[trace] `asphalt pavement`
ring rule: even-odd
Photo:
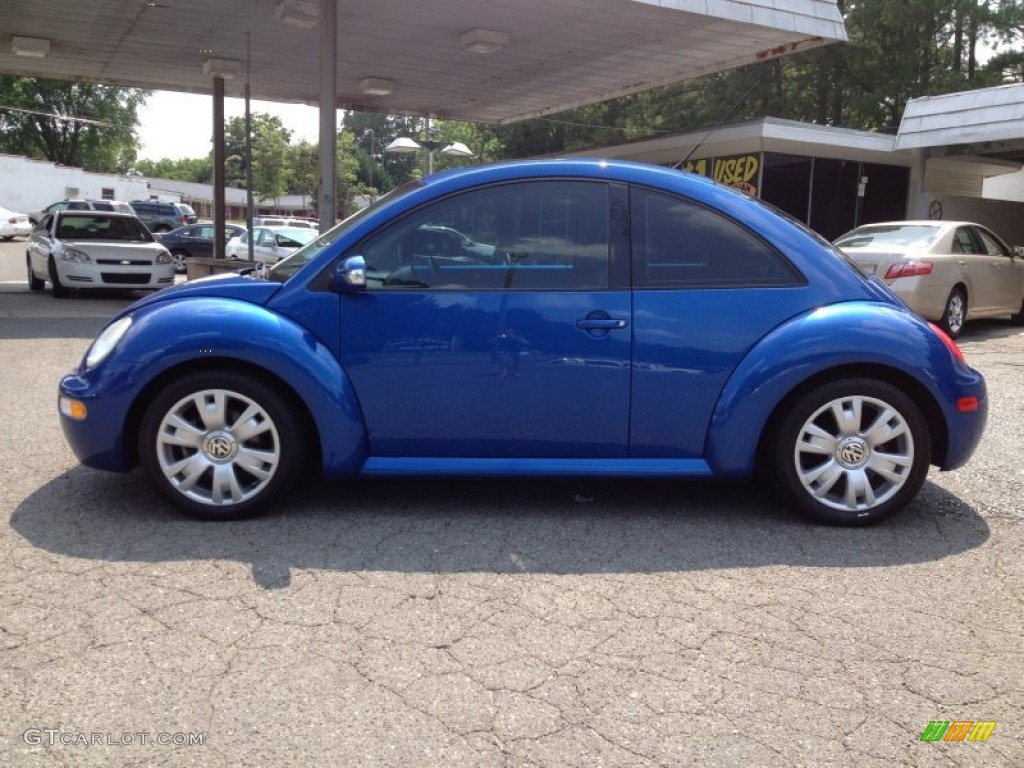
[[[56,412],[56,382],[78,360],[107,317],[128,300],[116,295],[59,300],[26,291],[23,242],[0,244],[0,466],[4,467],[0,501],[0,751],[2,766],[536,766],[1024,766],[1024,329],[994,320],[968,326],[961,348],[989,380],[990,428],[972,462],[962,471],[931,474],[919,498],[897,518],[870,529],[828,528],[805,523],[757,487],[703,483],[534,481],[370,481],[306,486],[261,519],[224,524],[196,522],[171,512],[138,474],[110,475],[79,466],[62,438]],[[987,741],[921,741],[932,721],[996,722]]]

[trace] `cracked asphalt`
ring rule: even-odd
[[[896,519],[863,531],[805,524],[755,486],[660,482],[384,481],[325,484],[301,489],[268,517],[223,525],[178,517],[138,475],[106,474],[80,467],[63,441],[56,413],[55,386],[123,298],[87,297],[58,302],[28,293],[23,281],[23,242],[0,244],[0,329],[2,513],[0,548],[0,766],[532,766],[1024,766],[1024,329],[997,320],[968,326],[961,348],[989,380],[992,413],[986,437],[968,468],[952,473],[931,473],[920,497]],[[920,734],[934,720],[997,721],[987,743],[921,743]]]

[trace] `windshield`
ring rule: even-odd
[[[381,207],[401,197],[422,185],[420,181],[410,181],[394,189],[366,207],[353,214],[328,231],[318,236],[315,230],[310,230],[309,234],[313,239],[303,247],[275,265],[265,273],[266,279],[278,282],[285,282],[319,254],[367,216]]]
[[[108,216],[101,213],[74,212],[61,214],[57,223],[55,234],[58,239],[79,241],[90,240],[148,242],[154,241],[152,235],[137,218],[125,216]]]
[[[893,225],[874,225],[858,228],[842,236],[835,242],[839,248],[922,248],[927,246],[938,236],[939,226],[924,224],[903,225],[895,224]]]

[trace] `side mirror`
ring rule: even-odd
[[[342,260],[334,269],[332,276],[332,282],[335,289],[344,293],[353,293],[365,290],[366,286],[366,264],[364,258],[360,255],[355,255]]]

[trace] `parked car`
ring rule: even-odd
[[[154,233],[154,237],[171,252],[174,262],[175,271],[179,273],[185,273],[187,268],[187,260],[193,256],[208,257],[214,257],[214,243],[215,229],[212,224],[194,224],[175,229],[166,233]],[[235,225],[225,224],[225,243],[244,232],[244,228]]]
[[[102,211],[111,211],[127,213],[134,215],[134,212],[127,202],[111,200],[71,199],[53,203],[40,211],[29,213],[30,222],[34,228],[49,214],[65,210]]]
[[[51,282],[53,297],[65,298],[71,289],[157,289],[171,285],[175,279],[171,254],[157,242],[136,216],[117,212],[64,210],[47,215],[28,238],[26,259],[29,290],[42,291],[46,281]]]
[[[1015,322],[1024,324],[1024,258],[985,227],[971,222],[922,220],[888,222],[861,226],[839,238],[835,243],[867,272],[878,276],[912,309],[927,319],[937,322],[954,338],[960,335],[967,320],[1010,314]]]
[[[861,525],[883,520],[913,500],[931,464],[948,471],[966,463],[980,440],[987,415],[986,384],[947,335],[912,312],[881,281],[867,276],[814,233],[780,216],[755,199],[692,174],[618,161],[561,160],[491,165],[448,171],[399,187],[266,271],[264,276],[227,274],[182,284],[141,300],[117,315],[92,344],[79,367],[60,382],[59,410],[65,434],[81,462],[100,469],[126,471],[138,462],[161,494],[187,513],[210,520],[241,517],[264,509],[308,469],[328,476],[539,475],[747,479],[763,466],[792,506],[822,522]],[[424,252],[419,245],[423,230],[455,224],[465,237],[494,249],[480,258]]]
[[[17,236],[27,236],[32,231],[32,225],[27,214],[19,213],[0,205],[0,240],[10,240]]]
[[[131,207],[135,213],[151,232],[158,233],[169,232],[184,225],[197,223],[198,219],[193,209],[188,205],[181,203],[174,203],[154,200],[146,201],[135,200],[130,203]]]
[[[318,222],[314,220],[301,218],[271,217],[255,217],[253,220],[253,227],[280,227],[307,228],[318,229]]]
[[[317,237],[317,231],[312,229],[285,227],[254,227],[254,261],[263,264],[275,264]],[[249,235],[247,230],[243,230],[240,234],[230,240],[225,248],[227,258],[247,260]]]

